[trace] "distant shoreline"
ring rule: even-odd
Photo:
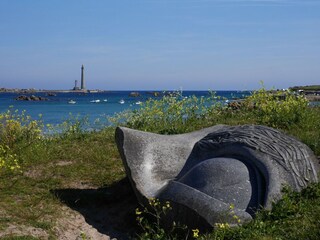
[[[22,89],[16,88],[12,89],[8,88],[0,88],[0,93],[20,93],[18,94],[24,93],[29,94],[42,92],[45,93],[88,93],[105,92],[109,92],[106,90],[97,90],[99,89],[93,90],[72,90],[74,89],[66,90],[55,90],[37,89],[32,88],[30,89]]]
[[[82,94],[91,93],[98,93],[109,92],[112,90],[101,90],[97,89],[93,90],[86,90],[88,89],[82,90],[72,90],[74,89],[66,90],[56,90],[36,89],[32,88],[28,89],[24,89],[14,88],[15,89],[7,88],[0,88],[0,93],[9,93],[24,94],[45,93],[49,94],[64,93],[84,93]],[[313,102],[319,102],[320,100],[320,85],[313,85],[309,86],[300,86],[290,87],[289,89],[304,95],[308,101]],[[140,91],[136,91],[134,92],[138,92]],[[154,91],[150,91],[148,92],[152,92]]]

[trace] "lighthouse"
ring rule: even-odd
[[[84,67],[82,64],[81,71],[81,90],[85,90],[86,88],[85,87],[84,72]]]

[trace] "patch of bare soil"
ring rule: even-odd
[[[135,234],[136,230],[134,225],[135,221],[135,209],[138,205],[135,196],[127,179],[123,179],[112,186],[98,189],[86,188],[79,188],[57,189],[52,191],[60,200],[63,205],[62,209],[63,213],[63,217],[59,219],[55,231],[59,239],[65,240],[74,239],[81,239],[84,237],[87,239],[102,240],[113,239],[124,240],[129,239]]]
[[[47,232],[44,230],[40,228],[30,227],[32,226],[16,225],[10,224],[6,229],[1,231],[0,234],[0,238],[5,237],[16,236],[14,237],[23,236],[31,236],[35,237],[39,239],[48,239],[49,236]]]
[[[63,206],[61,210],[63,211],[63,217],[58,220],[57,225],[54,230],[55,234],[56,234],[58,239],[63,240],[93,239],[102,240],[110,240],[110,237],[108,235],[100,233],[99,231],[92,226],[86,222],[85,218],[80,214],[77,212],[72,210],[65,206]]]
[[[43,172],[44,169],[48,167],[48,166],[42,165],[38,165],[35,167],[33,167],[24,172],[24,176],[31,178],[36,179],[42,176]],[[50,164],[49,166],[66,166],[73,164],[73,162],[72,161],[64,160],[60,160],[60,161],[54,164]]]
[[[130,239],[134,236],[136,231],[135,220],[135,210],[138,204],[128,180],[126,178],[111,186],[103,188],[95,189],[84,183],[76,185],[70,185],[71,188],[57,189],[51,191],[61,202],[60,208],[61,216],[56,222],[53,233],[59,240],[79,240],[83,239],[102,240],[112,240],[110,239],[125,240]],[[0,238],[5,237],[32,236],[36,238],[46,240],[50,238],[50,233],[43,229],[30,226],[26,226],[17,224],[11,224],[5,229],[0,229]],[[6,216],[5,212],[0,212],[2,216]]]
[[[73,164],[73,162],[72,161],[62,160],[56,163],[57,166],[67,166]]]

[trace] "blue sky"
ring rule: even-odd
[[[87,89],[121,90],[154,89],[164,90],[181,88],[185,90],[239,90],[259,88],[261,79],[267,88],[285,88],[296,85],[320,84],[320,0],[155,0],[54,0],[50,1],[36,0],[0,0],[0,87],[15,88],[60,89],[72,89],[75,79],[80,80],[80,67],[84,64]]]

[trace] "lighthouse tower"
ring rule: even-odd
[[[85,87],[84,72],[84,67],[82,64],[81,71],[81,90],[85,90],[86,88]]]

